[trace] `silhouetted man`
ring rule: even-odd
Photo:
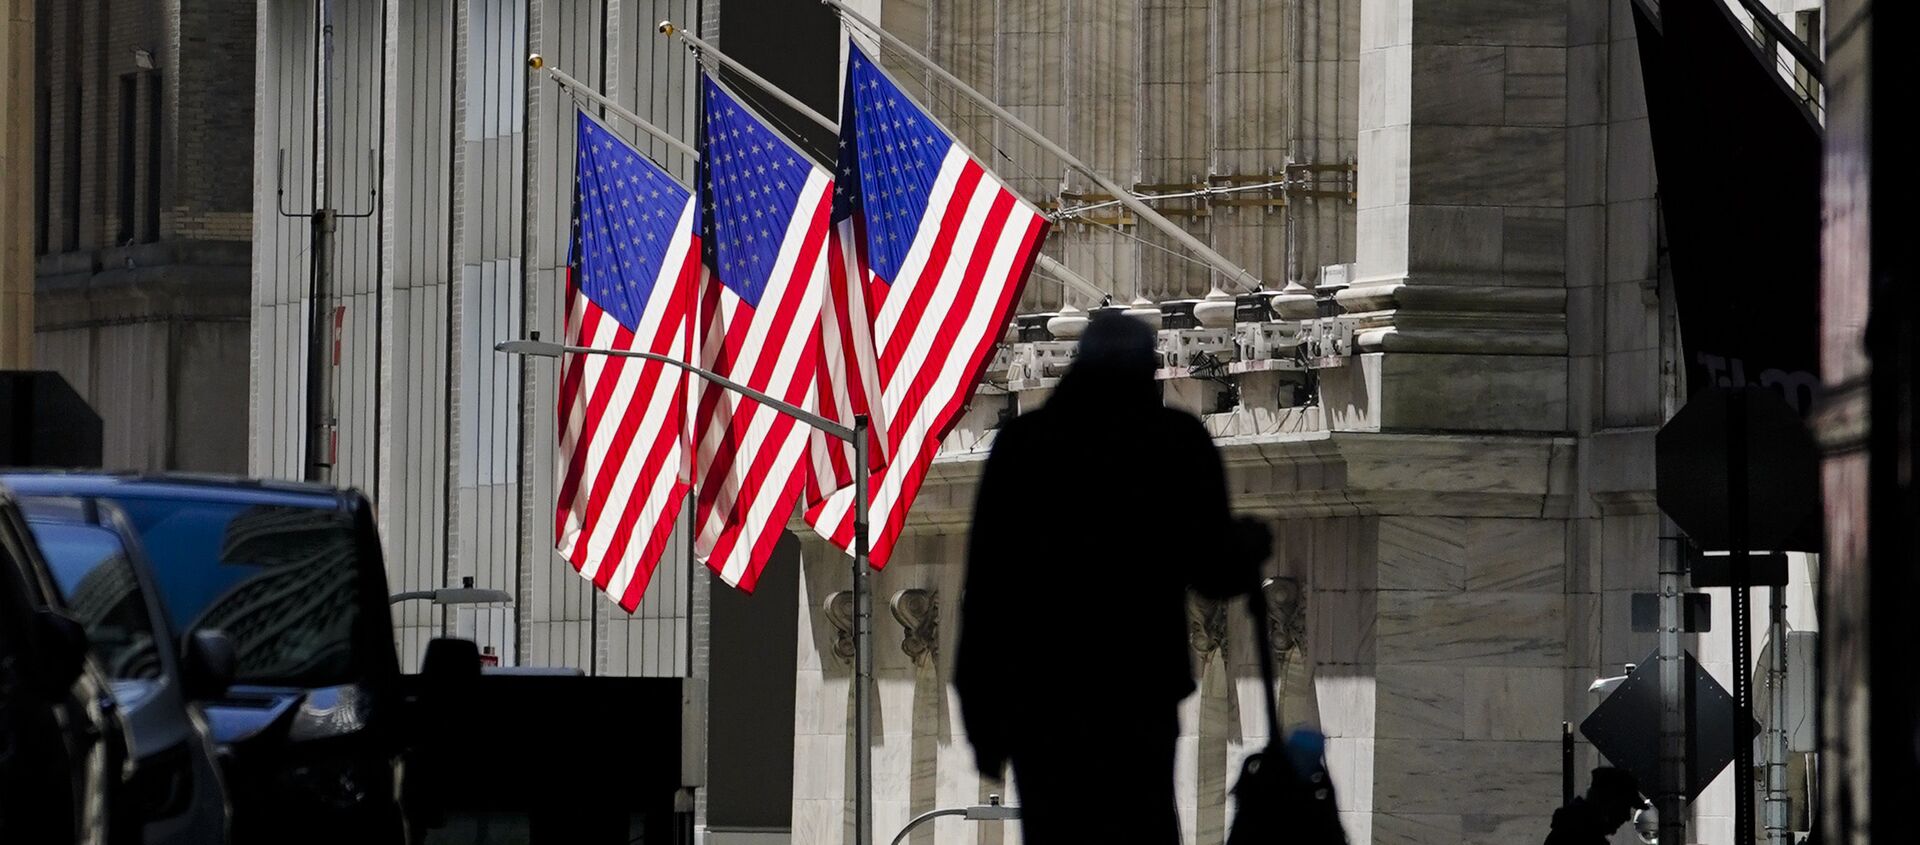
[[[1178,702],[1194,690],[1185,608],[1188,587],[1220,597],[1250,589],[1271,538],[1262,525],[1232,521],[1220,459],[1205,429],[1193,415],[1161,406],[1151,331],[1133,317],[1113,316],[1094,319],[1081,340],[1075,362],[1043,409],[1014,419],[999,434],[980,483],[968,556],[954,678],[968,735],[981,773],[998,779],[1011,761],[1029,842],[1177,842],[1180,838],[1173,783]]]
[[[1584,796],[1576,796],[1570,804],[1555,811],[1545,845],[1604,845],[1615,830],[1631,818],[1634,810],[1646,804],[1639,793],[1635,778],[1626,770],[1609,767],[1600,767],[1593,770],[1590,785]]]

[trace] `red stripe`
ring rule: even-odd
[[[802,371],[810,374],[817,363],[818,317],[816,312],[803,345],[763,350],[755,364],[753,373],[744,379],[723,371],[719,372],[751,387],[774,394],[786,401],[798,404],[805,398],[791,395],[794,388],[811,388],[811,379],[802,377]],[[781,344],[789,343],[797,312],[806,296],[825,240],[825,220],[831,209],[831,200],[823,196],[816,209],[813,221],[808,229],[799,255],[765,337]],[[707,503],[717,500],[703,492],[716,487],[716,476],[726,474],[735,458],[735,438],[741,434],[741,418],[751,419],[751,410],[759,404],[745,399],[723,422],[720,418],[720,391],[715,390],[702,397],[700,422],[696,430],[705,431],[722,424],[726,430],[713,457],[704,470],[696,469],[703,476],[701,506],[696,512],[698,526],[703,526],[710,520],[711,510]],[[771,390],[772,373],[782,355],[797,352],[808,360],[808,364],[796,368],[787,393]],[[741,319],[733,328],[740,328],[750,321]],[[738,348],[730,336],[728,348]]]
[[[702,478],[702,489],[715,491],[710,499],[703,493],[702,498],[728,510],[728,525],[743,517],[761,480],[770,472],[771,466],[796,421],[790,416],[776,412],[750,399],[741,401],[738,412],[730,418],[722,443],[733,447],[724,449],[726,460],[710,464]],[[762,412],[776,415],[765,436],[760,439],[761,445],[744,475],[745,482],[730,503],[719,504],[727,491],[722,481],[730,475],[734,460],[741,453],[756,416]],[[793,404],[800,404],[813,384],[817,360],[796,366],[793,380],[778,398]],[[795,468],[795,475],[805,470],[805,452]],[[806,336],[817,341],[818,330],[816,325]],[[703,511],[702,526],[710,519],[710,511]],[[710,562],[724,557],[710,552]]]
[[[577,507],[575,500],[581,482],[587,469],[588,452],[604,417],[605,407],[628,359],[609,356],[596,379],[582,388],[590,393],[579,436],[573,443],[560,495],[557,499],[563,506]],[[632,336],[624,327],[616,327],[613,348],[625,349],[630,347]],[[596,307],[585,316],[594,316]]]
[[[980,338],[974,349],[968,351],[974,364],[964,390],[957,392],[933,422],[929,436],[920,451],[937,456],[938,447],[958,420],[960,411],[983,376],[999,332],[990,327]],[[1022,262],[1009,284],[1002,287],[995,311],[997,319],[989,327],[1000,326],[1019,300],[1049,225],[1043,217],[1033,216],[1023,236],[1021,250]],[[890,514],[889,525],[896,523],[895,517],[902,519],[915,497],[925,472],[925,467],[917,467],[903,485]],[[881,526],[880,533],[870,536],[870,557],[877,568],[885,564],[898,529]],[[830,541],[842,548],[849,548],[853,541],[854,510],[849,507],[829,536]],[[877,502],[883,488],[884,473],[877,473],[870,494],[870,503]],[[808,521],[818,529],[824,510],[823,505],[808,513]],[[930,467],[931,457],[924,463]]]
[[[889,384],[914,327],[919,321],[943,274],[958,232],[982,174],[980,166],[969,159],[960,174],[926,263],[910,293],[909,297],[877,363],[880,385]]]
[[[982,237],[977,241],[959,283],[959,290],[954,299],[954,307],[949,308],[936,326],[914,326],[912,332],[917,335],[930,328],[932,332],[928,356],[911,376],[910,388],[902,394],[900,408],[890,410],[889,419],[893,424],[888,434],[888,454],[896,454],[920,406],[927,401],[945,361],[958,351],[953,346],[972,309],[962,305],[974,303],[985,291],[984,277],[994,252],[1003,243],[1005,223],[1014,205],[1014,197],[1002,189],[994,198],[981,231]],[[971,383],[956,384],[956,390],[963,393],[971,390]],[[908,346],[904,342],[899,347],[903,353]],[[897,331],[893,337],[899,340],[903,336]],[[932,287],[923,280],[921,288]]]
[[[669,498],[660,517],[652,527],[632,579],[624,592],[618,599],[621,607],[630,613],[634,612],[642,599],[652,574],[665,551],[690,485],[677,482],[668,494]]]
[[[635,401],[630,396],[628,408],[622,410],[612,442],[597,470],[584,512],[599,521],[620,467],[624,464],[634,436],[646,413],[646,400]],[[646,350],[665,355],[679,335],[678,327],[683,318],[683,297],[670,296],[658,330]],[[650,397],[666,365],[650,360],[641,362],[642,366],[632,397]],[[577,568],[584,566],[588,543],[577,543],[570,559]],[[575,448],[575,463],[587,461],[593,440],[589,437]],[[598,387],[605,387],[610,395],[617,379],[603,379]],[[596,389],[596,405],[604,407],[605,401]]]
[[[633,527],[645,509],[655,479],[678,438],[676,427],[663,426],[643,457],[640,471],[633,487],[627,491],[623,505],[617,515],[611,542],[604,553],[603,560],[593,579],[596,587],[605,593],[619,563],[623,560],[631,537]],[[595,512],[604,517],[604,512]],[[603,472],[607,476],[615,473]]]
[[[749,564],[739,579],[738,588],[751,594],[759,576],[765,568],[778,541],[790,514],[790,507],[783,513],[781,508],[775,508],[775,516],[769,519],[754,542]],[[798,475],[789,480],[787,488],[780,492],[780,501],[791,502],[797,495]]]
[[[871,537],[870,559],[876,569],[884,567],[930,466],[937,457],[940,445],[970,398],[999,332],[991,329],[983,334],[974,348],[966,351],[978,363],[973,378],[966,382],[966,389],[956,392],[936,417],[932,436],[923,441],[911,472],[901,485],[900,493],[889,511],[889,518],[877,537]],[[1038,254],[1039,239],[1044,236],[1047,226],[1045,219],[1037,216],[1031,220],[1023,239],[1024,262],[1013,284],[1005,285],[995,313],[1003,315],[1013,308],[1029,274],[1034,256]],[[988,325],[996,327],[1002,323],[996,322]]]

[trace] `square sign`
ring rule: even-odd
[[[1581,723],[1581,732],[1612,765],[1631,771],[1645,794],[1654,795],[1665,791],[1659,768],[1660,717],[1659,660],[1651,655]],[[1684,793],[1692,802],[1734,757],[1733,724],[1735,706],[1731,695],[1701,667],[1691,654],[1686,654],[1684,671],[1689,683],[1688,753]],[[1760,732],[1760,725],[1753,721],[1748,739]]]

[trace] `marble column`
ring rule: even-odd
[[[34,336],[33,298],[35,289],[34,230],[36,215],[33,193],[35,182],[35,29],[33,0],[5,0],[0,5],[0,145],[0,370],[31,367]]]

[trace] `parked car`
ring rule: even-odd
[[[127,774],[127,735],[108,681],[92,658],[86,631],[65,609],[46,566],[10,494],[0,486],[0,842],[112,845],[130,841],[133,826],[125,821],[121,786]]]
[[[127,797],[148,845],[194,845],[227,841],[229,810],[215,747],[200,707],[189,702],[222,696],[233,675],[235,656],[231,641],[220,630],[200,630],[184,640],[177,636],[164,611],[148,564],[133,528],[119,508],[105,499],[29,498],[20,504],[64,602],[86,630],[94,653],[103,666],[131,734],[134,770]]]
[[[121,510],[145,550],[167,624],[188,637],[218,629],[230,639],[237,659],[231,684],[223,693],[199,700],[223,757],[235,842],[401,842],[407,833],[397,792],[403,737],[399,721],[398,678],[383,561],[370,505],[362,494],[315,485],[212,477],[73,472],[16,472],[0,477],[23,498],[67,498],[110,502]]]

